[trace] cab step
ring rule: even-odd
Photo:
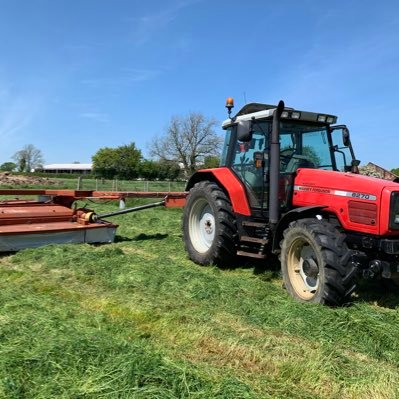
[[[270,240],[256,237],[245,236],[241,236],[240,239],[240,241],[247,242],[256,243],[264,245],[268,243],[269,241]]]
[[[269,225],[266,223],[250,221],[242,221],[242,225],[244,226],[260,228],[265,228]]]
[[[250,257],[260,259],[266,259],[268,255],[264,254],[255,253],[239,250],[237,252],[237,255],[242,256]]]

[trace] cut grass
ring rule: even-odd
[[[399,377],[399,317],[396,297],[376,290],[360,297],[352,307],[335,309],[294,302],[283,290],[277,273],[242,263],[232,266],[231,270],[199,267],[187,259],[183,249],[180,227],[181,210],[158,208],[114,218],[120,225],[115,244],[98,246],[80,245],[50,246],[27,250],[0,258],[0,398],[297,398],[394,398],[399,396],[396,382]],[[116,203],[98,206],[103,212],[116,208]]]

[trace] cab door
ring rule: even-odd
[[[250,205],[256,208],[267,208],[268,198],[268,155],[268,123],[258,123],[253,126],[252,139],[248,142],[241,142],[237,140],[234,153],[232,159],[231,167],[245,185],[247,192]],[[259,161],[257,166],[255,160]]]

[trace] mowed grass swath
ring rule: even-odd
[[[399,318],[397,310],[397,296],[377,289],[365,289],[352,307],[334,309],[296,302],[282,290],[278,269],[266,268],[273,262],[235,264],[228,270],[198,266],[188,260],[183,248],[181,229],[181,210],[158,208],[114,218],[120,225],[116,243],[101,246],[77,245],[49,246],[3,255],[0,260],[0,398],[309,398],[396,398],[399,394],[397,383],[399,376]],[[96,211],[107,211],[117,208],[116,202],[97,206]]]

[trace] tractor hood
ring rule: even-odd
[[[399,190],[399,183],[395,183],[391,181],[373,177],[358,174],[338,172],[326,170],[308,169],[302,168],[304,169],[298,169],[295,184],[299,183],[311,187],[322,187],[327,188],[342,189],[377,195],[386,187],[392,187],[393,190]]]
[[[386,180],[362,175],[324,170],[310,169],[297,169],[294,186],[293,201],[293,206],[304,206],[321,205],[326,206],[326,210],[335,213],[345,228],[357,231],[361,228],[362,232],[366,233],[383,235],[392,234],[396,236],[399,232],[389,230],[388,225],[391,193],[399,190],[399,184]]]

